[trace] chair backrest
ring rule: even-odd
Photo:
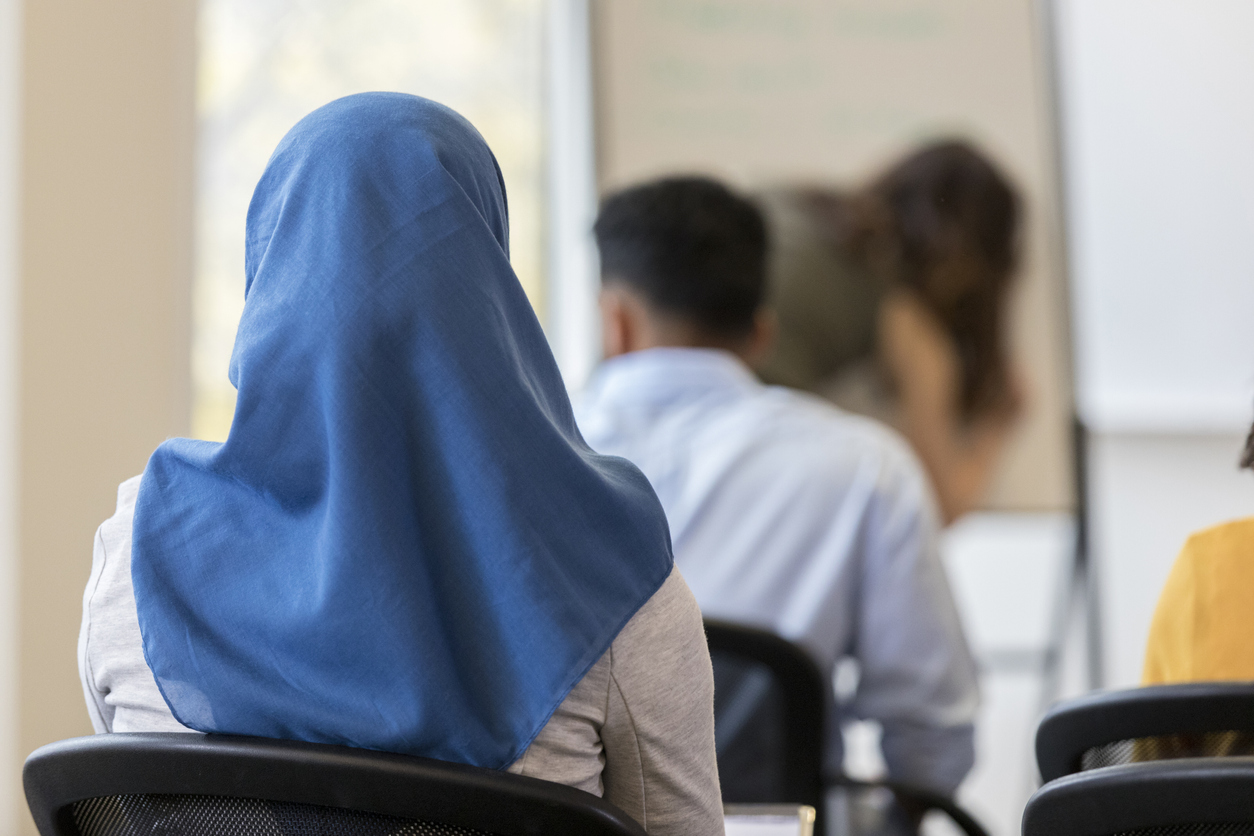
[[[1254,683],[1187,683],[1095,693],[1055,705],[1041,721],[1036,734],[1036,758],[1043,781],[1048,782],[1068,774],[1114,765],[1176,758],[1254,755]]]
[[[826,716],[827,693],[820,670],[804,649],[771,632],[706,618],[705,627],[715,677],[715,736],[720,780],[724,804],[790,803],[808,805],[816,809],[815,836],[823,836],[827,828],[826,792],[833,787],[851,799],[860,794],[888,791],[900,803],[919,815],[934,809],[948,816],[967,836],[987,836],[977,821],[950,800],[921,789],[890,781],[855,781],[840,776],[826,782],[822,765],[828,725],[837,721]]]
[[[821,812],[823,808],[824,689],[821,673],[811,658],[796,645],[770,632],[709,619],[704,622],[715,676],[715,725],[716,747],[723,798],[726,803],[789,803],[809,805]]]
[[[183,733],[103,734],[61,741],[36,750],[26,761],[23,777],[28,804],[41,836],[133,836],[157,833],[167,836],[413,836],[528,836],[539,833],[577,833],[601,836],[645,836],[644,830],[624,813],[596,796],[562,785],[491,770],[421,758],[328,745],[266,739]]]
[[[1022,836],[1220,836],[1248,836],[1254,833],[1254,757],[1163,760],[1114,766],[1065,776],[1044,785],[1027,803],[1022,822]]]

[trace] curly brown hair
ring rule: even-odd
[[[810,210],[825,219],[834,243],[860,259],[891,286],[904,286],[915,292],[953,339],[961,367],[960,407],[967,419],[1002,402],[1009,392],[1007,349],[1005,343],[1005,301],[1019,258],[1022,206],[1015,188],[990,160],[965,141],[949,140],[928,144],[891,167],[862,191],[849,197],[819,190],[806,192]]]

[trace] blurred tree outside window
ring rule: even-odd
[[[193,301],[193,436],[220,441],[226,437],[234,411],[235,391],[227,379],[228,363],[243,302],[245,217],[252,191],[277,141],[304,115],[335,98],[357,92],[379,90],[408,92],[438,101],[462,113],[479,129],[496,155],[505,178],[510,210],[510,257],[532,304],[542,311],[544,230],[543,0],[201,0],[199,25],[198,140],[196,267]]]

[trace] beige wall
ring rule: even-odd
[[[1014,312],[1013,342],[1030,383],[1031,410],[1003,462],[987,504],[1000,509],[1066,509],[1072,502],[1068,429],[1069,390],[1062,280],[1054,222],[1053,172],[1047,102],[1031,0],[595,0],[594,33],[598,150],[601,186],[609,188],[666,172],[689,170],[711,172],[748,186],[809,180],[848,184],[872,173],[921,139],[941,135],[967,135],[994,154],[1025,191],[1029,210],[1027,256]]]
[[[18,760],[44,742],[90,732],[77,673],[75,652],[83,587],[88,576],[94,528],[112,512],[117,483],[142,471],[150,451],[167,436],[188,431],[188,293],[191,271],[191,203],[193,178],[195,6],[193,0],[79,2],[42,0],[24,3],[21,69],[17,416],[18,566],[20,603],[18,630]],[[22,805],[17,806],[22,828],[34,832]]]

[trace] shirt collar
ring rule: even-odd
[[[678,347],[661,347],[637,351],[604,360],[596,369],[588,384],[588,392],[597,400],[648,402],[672,401],[678,397],[719,392],[751,391],[762,386],[746,364],[732,353],[721,349]]]

